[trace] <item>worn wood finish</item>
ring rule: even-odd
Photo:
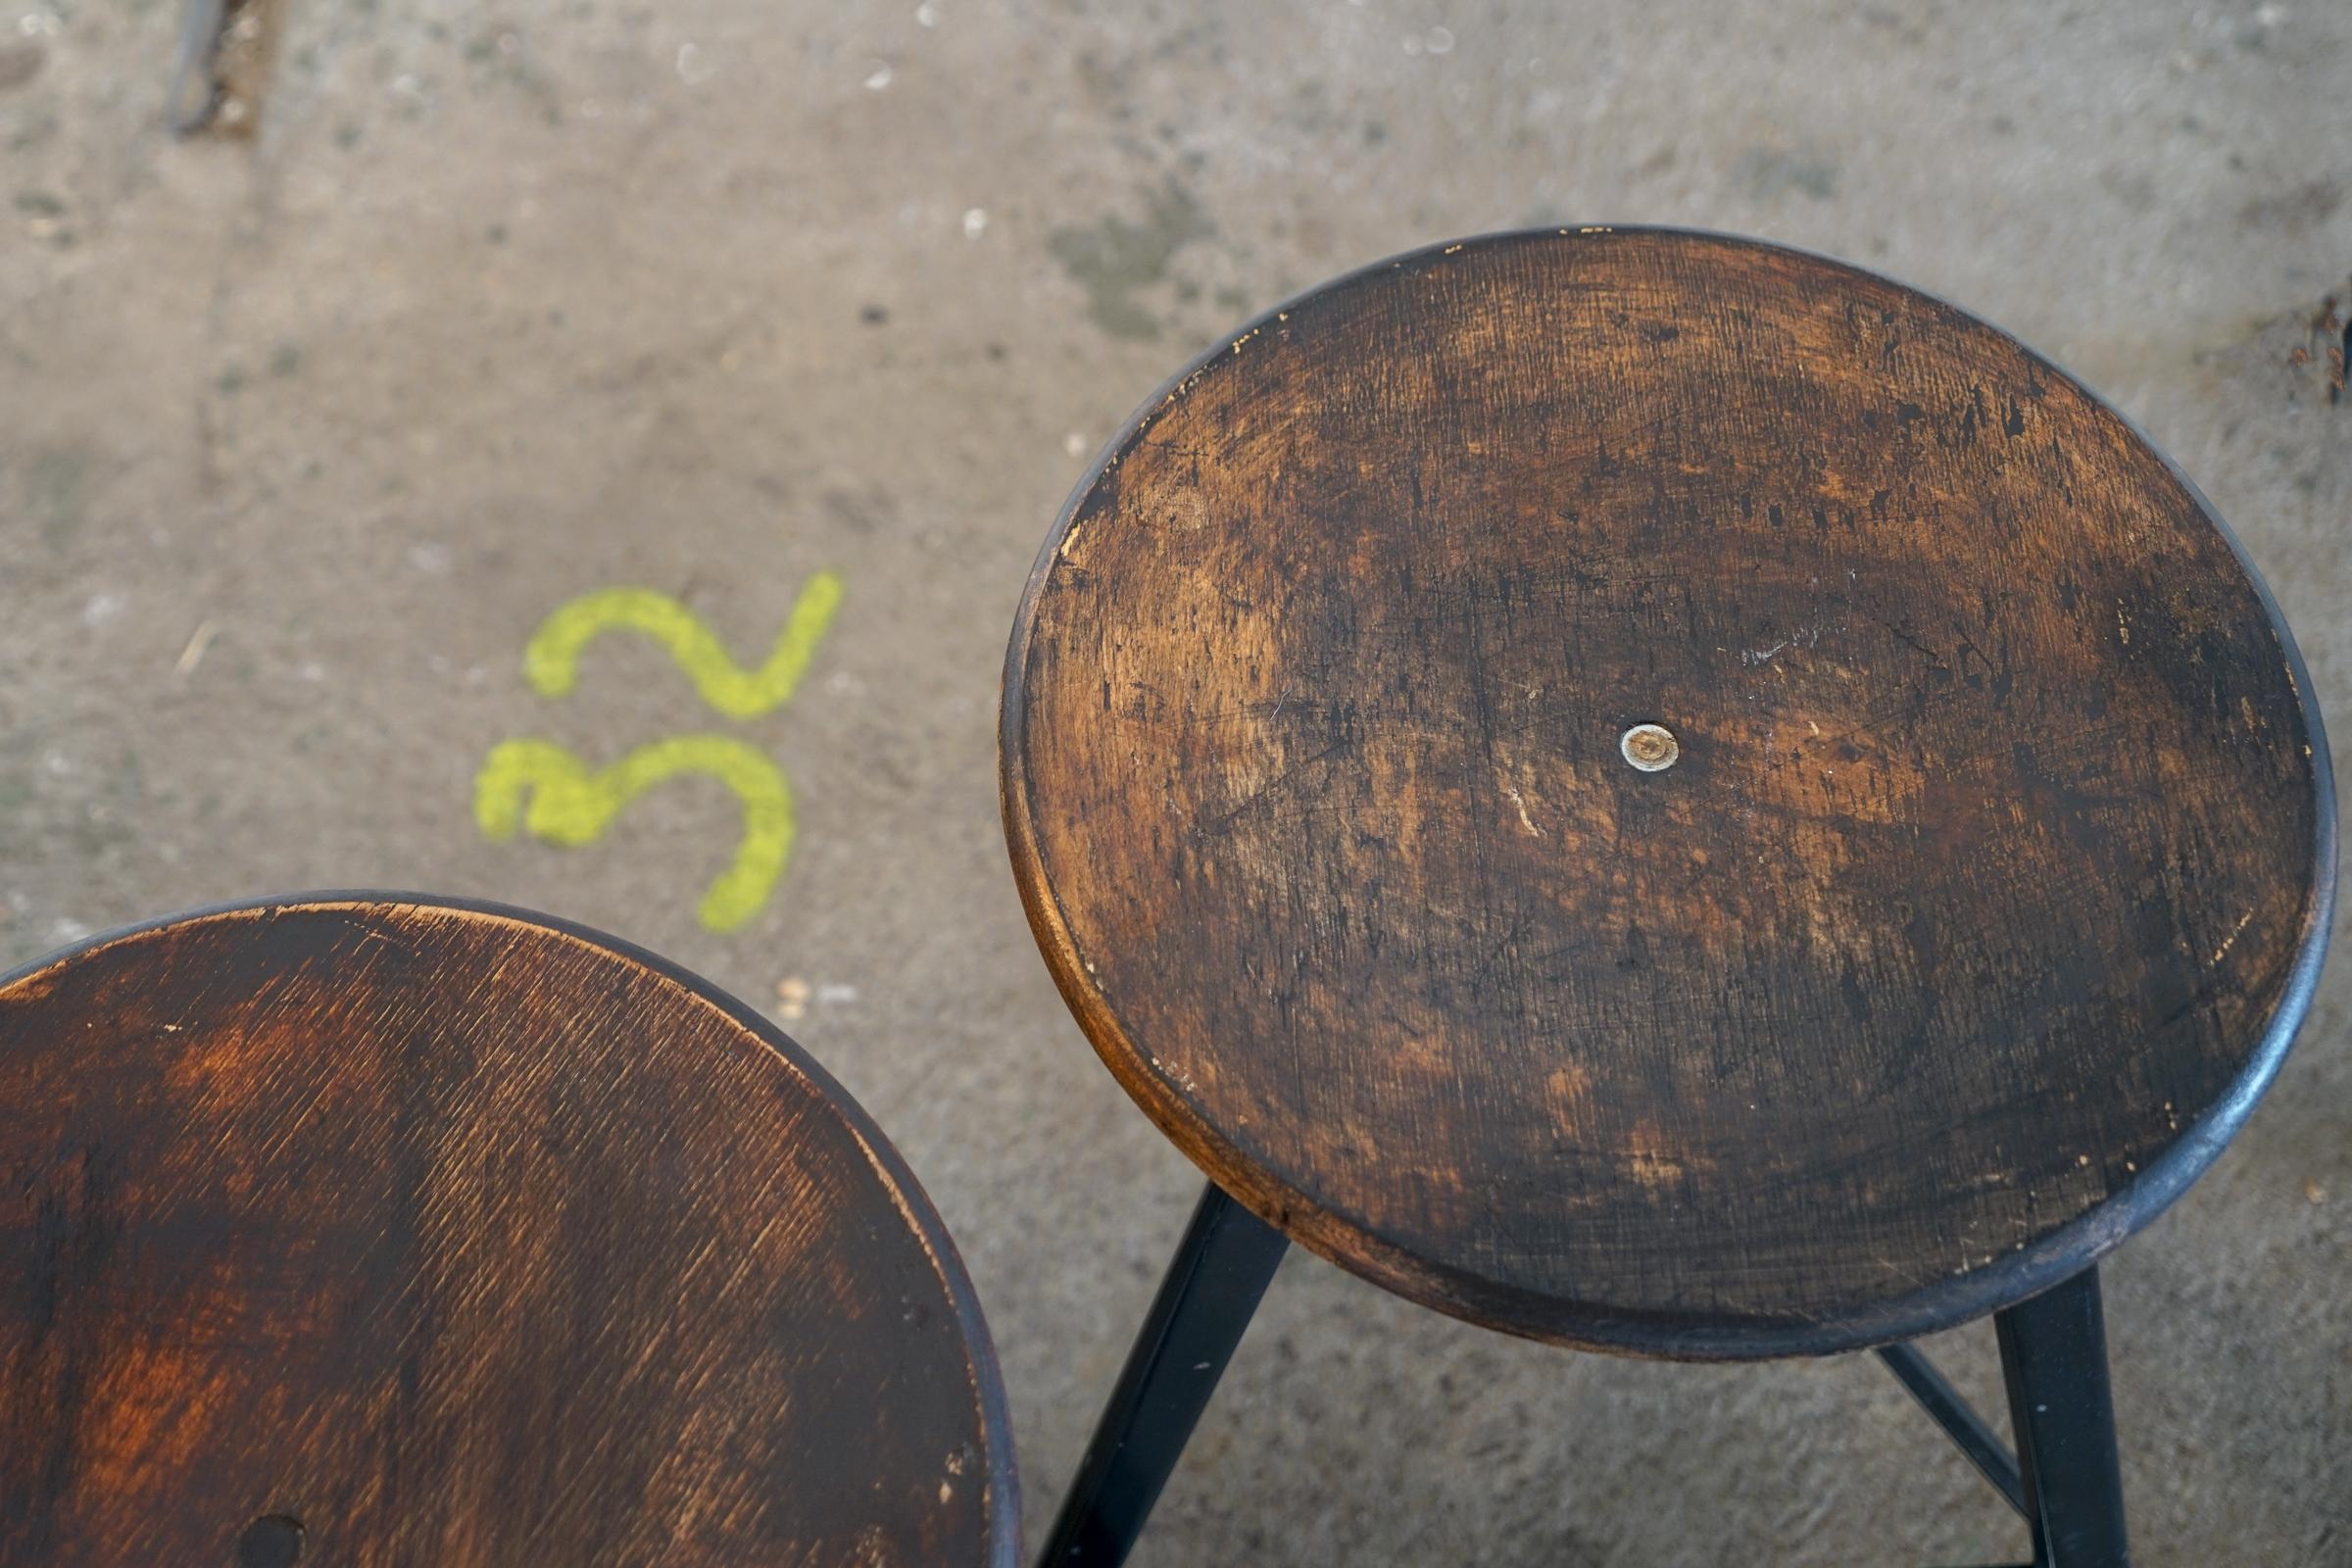
[[[1078,1021],[1130,1093],[1215,1180],[1302,1244],[1413,1298],[1506,1330],[1640,1353],[1737,1355],[1828,1350],[1937,1328],[2046,1287],[2146,1220],[2213,1157],[2273,1073],[2309,997],[2333,881],[2332,810],[2324,745],[2285,628],[2206,504],[2115,412],[2015,340],[1951,307],[1842,264],[1725,236],[1596,229],[1498,236],[1402,257],[1307,295],[1212,352],[1144,410],[1078,491],[1037,564],[1008,654],[1002,746],[1006,832],[1034,930]]]
[[[318,902],[211,913],[101,941],[0,985],[0,1565],[220,1565],[316,1561],[364,1568],[1013,1563],[1018,1505],[1003,1394],[969,1285],[929,1203],[861,1111],[788,1040],[678,969],[603,938],[495,909],[402,903]]]

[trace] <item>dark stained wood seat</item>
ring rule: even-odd
[[[1410,1298],[1518,1334],[1637,1353],[1710,1356],[1819,1352],[1907,1338],[1994,1310],[2075,1274],[2172,1200],[2222,1149],[2274,1073],[2308,1002],[2328,923],[2335,852],[2327,752],[2293,646],[2266,593],[2202,497],[2112,409],[2016,340],[1948,305],[1830,260],[1711,234],[1595,229],[1497,236],[1404,256],[1317,290],[1223,346],[1147,405],[1071,502],[1036,566],[1007,657],[1002,745],[1006,833],[1034,931],[1077,1020],[1132,1097],[1224,1190],[1289,1237]]]
[[[931,1205],[867,1117],[796,1046],[738,1004],[663,961],[592,934],[489,907],[332,899],[206,913],[97,942],[0,982],[0,1562],[12,1565],[545,1565],[1010,1564],[1017,1549],[1017,1501],[1004,1394],[969,1283]]]

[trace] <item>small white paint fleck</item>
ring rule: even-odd
[[[1454,33],[1443,25],[1436,25],[1429,28],[1425,35],[1425,42],[1429,53],[1433,55],[1443,55],[1450,53],[1455,43]]]
[[[867,90],[878,91],[888,88],[894,78],[893,68],[886,62],[877,64],[864,79],[862,84]]]
[[[122,609],[126,601],[123,594],[103,590],[86,601],[80,613],[84,626],[94,629],[115,618]]]
[[[405,559],[412,569],[429,575],[446,575],[451,569],[454,556],[448,546],[437,543],[424,543],[413,547],[406,552]]]
[[[175,677],[184,679],[193,673],[203,659],[218,631],[217,623],[208,617],[199,623],[172,668]]]
[[[1087,452],[1089,443],[1083,432],[1071,431],[1065,437],[1062,444],[1064,452],[1072,457],[1081,457]]]
[[[1506,782],[1502,787],[1504,794],[1516,808],[1523,832],[1529,836],[1544,837],[1542,830],[1532,819],[1521,791]]]
[[[91,928],[80,921],[61,917],[50,924],[49,939],[54,945],[80,941],[91,935]]]
[[[814,999],[819,1004],[838,1005],[853,1004],[860,999],[858,986],[842,983],[822,983],[817,986]]]
[[[971,207],[962,214],[961,224],[964,237],[968,240],[978,240],[986,231],[989,220],[987,213],[981,208]]]
[[[811,991],[807,982],[796,976],[788,976],[778,982],[775,989],[779,1003],[775,1010],[778,1017],[786,1021],[796,1021],[804,1015]]]
[[[928,28],[938,27],[942,19],[941,8],[936,4],[927,2],[917,6],[914,13],[915,20],[919,25]]]

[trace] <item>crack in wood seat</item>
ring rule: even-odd
[[[1221,1187],[1298,1242],[1412,1299],[1521,1335],[1639,1353],[1707,1356],[1829,1351],[1935,1330],[2017,1300],[2082,1268],[2173,1200],[2224,1146],[2275,1071],[2310,997],[2330,903],[2335,845],[2326,747],[2286,627],[2208,505],[2121,416],[2049,363],[1964,312],[1851,267],[1751,241],[1685,232],[1592,229],[1495,236],[1401,257],[1306,295],[1207,355],[1137,415],[1070,503],[1032,574],[1004,670],[1003,805],[1015,871],[1038,941],[1078,1022],[1131,1096]]]
[[[970,1286],[930,1204],[863,1112],[788,1039],[684,971],[608,939],[505,910],[353,897],[215,911],[102,940],[0,983],[0,1563],[34,1565],[548,1565],[1011,1564],[1018,1512],[1004,1394]]]

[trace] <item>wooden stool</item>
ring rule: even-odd
[[[0,1563],[12,1565],[540,1565],[1011,1564],[1019,1510],[1004,1395],[973,1293],[937,1215],[873,1124],[802,1051],[749,1010],[662,959],[585,931],[496,908],[331,898],[206,913],[101,940],[0,983]]]
[[[2276,1071],[2310,999],[2328,925],[2335,851],[2327,751],[2287,628],[2206,503],[2119,415],[2015,340],[1947,305],[1838,263],[1722,235],[1583,228],[1497,236],[1403,256],[1306,295],[1207,355],[1141,411],[1075,494],[1037,564],[1009,646],[1002,722],[1003,804],[1016,875],[1042,951],[1082,1028],[1128,1092],[1212,1181],[1046,1551],[1051,1563],[1116,1563],[1133,1539],[1289,1238],[1401,1296],[1477,1322],[1560,1344],[1657,1357],[1762,1357],[1876,1347],[2029,1520],[2036,1563],[2122,1563],[2124,1528],[2093,1260],[2175,1199],[2225,1146]],[[1996,1313],[2019,1451],[2015,1460],[1902,1340]]]

